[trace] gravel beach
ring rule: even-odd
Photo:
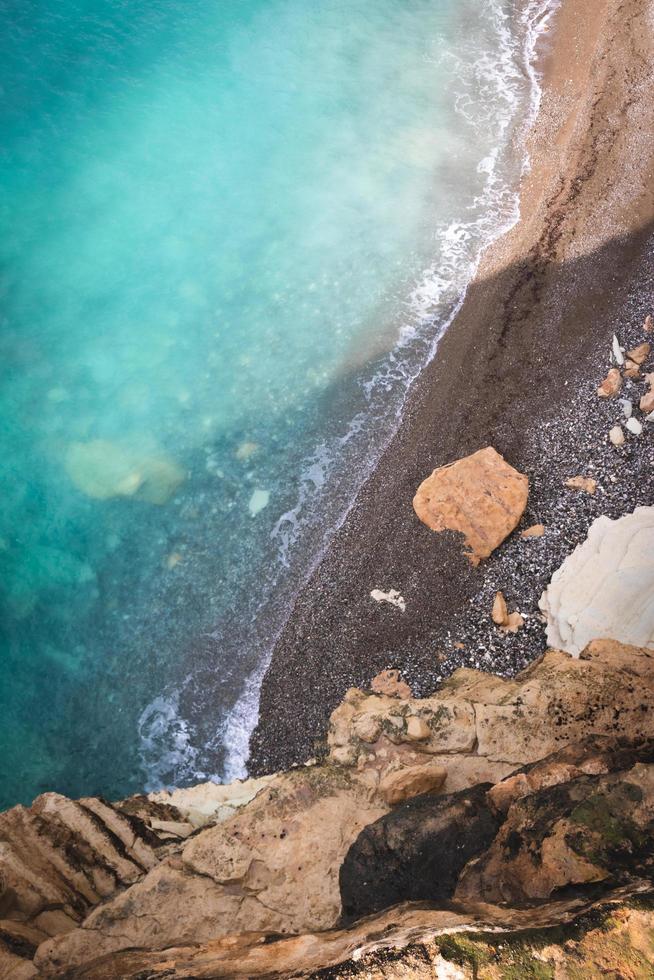
[[[325,558],[299,596],[263,682],[259,723],[252,738],[249,770],[252,776],[302,762],[319,751],[330,713],[350,686],[367,686],[379,669],[398,667],[417,695],[427,695],[458,666],[475,667],[512,676],[546,650],[545,629],[537,603],[554,570],[585,536],[592,521],[602,513],[614,518],[654,500],[654,423],[645,422],[642,436],[627,435],[624,447],[612,446],[607,433],[623,416],[619,400],[598,398],[597,388],[610,367],[613,334],[626,350],[654,336],[644,333],[645,316],[654,313],[654,108],[647,92],[652,80],[652,9],[647,0],[564,0],[540,57],[544,91],[539,117],[531,138],[532,169],[522,182],[520,223],[487,252],[459,314],[441,342],[436,356],[414,386],[400,429],[365,486]],[[454,534],[436,535],[418,521],[411,505],[418,484],[434,469],[490,444],[531,481],[528,506],[518,530],[488,559],[473,569]],[[490,613],[496,589],[526,618],[523,630],[507,636],[491,623]],[[372,589],[396,590],[405,598],[406,610],[369,598]],[[620,395],[637,403],[648,388],[642,379],[626,380]],[[567,488],[564,480],[579,474],[597,481],[595,494]],[[525,540],[519,532],[538,522],[546,526],[544,536]],[[642,368],[654,371],[654,356]]]

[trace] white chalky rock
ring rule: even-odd
[[[623,353],[616,335],[613,336],[612,350],[615,361],[620,366],[624,364],[624,358]]]
[[[377,602],[386,602],[398,608],[404,613],[406,610],[406,603],[404,599],[398,591],[394,589],[389,590],[387,593],[377,589],[373,589],[369,596]]]
[[[624,444],[625,440],[624,434],[621,426],[616,424],[609,432],[609,438],[612,444],[616,446],[620,446]]]
[[[633,413],[633,402],[629,399],[623,398],[619,400],[622,407],[625,418],[630,418]]]
[[[641,435],[643,430],[642,424],[634,417],[630,417],[626,422],[625,425],[629,432],[637,436]]]
[[[555,573],[539,604],[547,618],[547,641],[550,646],[577,656],[593,639],[609,639],[654,650],[654,507],[640,507],[616,521],[603,516],[594,521],[584,542],[569,556]]]

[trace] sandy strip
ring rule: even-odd
[[[584,535],[591,521],[602,512],[616,517],[637,505],[654,503],[654,426],[619,452],[607,443],[607,432],[615,420],[615,404],[598,403],[595,389],[606,371],[612,333],[628,344],[642,341],[642,322],[654,308],[654,6],[649,0],[564,0],[542,54],[544,93],[540,114],[530,140],[533,166],[521,189],[521,222],[487,252],[461,311],[441,343],[437,356],[415,385],[400,429],[360,496],[327,555],[302,594],[276,648],[263,685],[260,722],[252,740],[251,773],[270,771],[310,757],[324,734],[329,714],[349,686],[365,686],[382,667],[400,666],[417,694],[430,693],[457,665],[479,666],[502,673],[514,673],[545,649],[544,627],[537,617],[537,599],[553,571]],[[530,476],[531,496],[523,527],[541,520],[548,527],[545,537],[526,543],[516,534],[476,571],[471,568],[450,540],[430,533],[415,517],[411,503],[416,487],[432,468],[492,444],[515,466]],[[488,616],[494,588],[502,588],[513,607],[527,614],[527,628],[516,636],[497,637]],[[595,476],[600,487],[594,496],[564,490],[563,479],[579,472]],[[406,600],[406,611],[369,599],[373,589],[397,589]]]

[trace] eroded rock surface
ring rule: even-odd
[[[591,643],[579,659],[560,651],[551,650],[515,678],[508,680],[467,669],[458,669],[431,698],[401,700],[351,689],[331,717],[328,739],[331,761],[352,768],[375,789],[384,774],[401,767],[425,764],[442,766],[448,773],[442,791],[454,792],[481,782],[495,783],[519,767],[535,761],[567,744],[592,735],[623,735],[630,738],[654,736],[654,655],[643,649],[623,646],[611,640]]]
[[[468,549],[468,557],[473,564],[490,555],[516,527],[525,509],[528,495],[528,478],[513,468],[490,446],[463,459],[437,469],[419,486],[413,501],[414,510],[421,521],[437,533],[447,530],[463,533]]]
[[[603,515],[594,521],[584,542],[575,549],[553,576],[550,584],[540,600],[540,606],[547,617],[547,640],[551,645],[577,656],[594,637],[603,637],[654,650],[654,507],[638,507],[631,513],[615,521]]]

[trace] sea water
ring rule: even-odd
[[[243,774],[262,672],[296,594],[397,425],[406,393],[456,309],[484,246],[517,218],[516,187],[525,160],[521,141],[538,97],[533,46],[554,5],[546,0],[82,0],[0,0],[0,473],[0,805],[26,802],[43,790],[117,797],[151,786]]]

